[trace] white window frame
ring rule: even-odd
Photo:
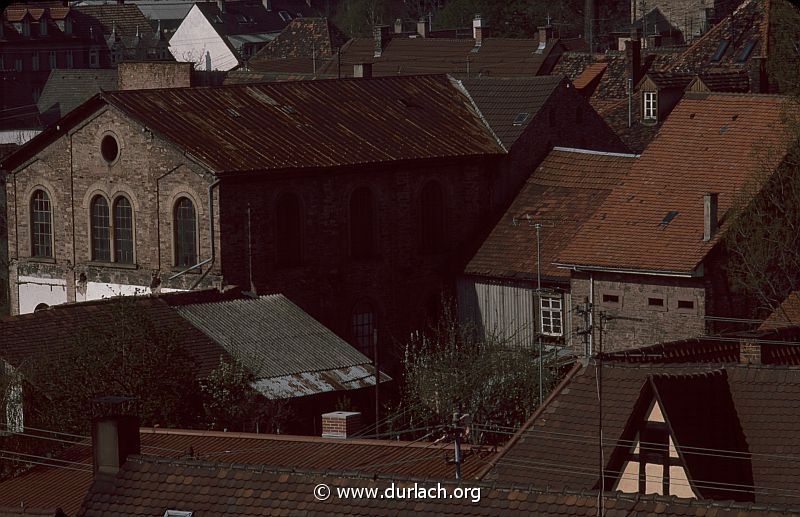
[[[559,296],[539,296],[539,319],[541,334],[548,336],[560,337],[564,335],[563,299]],[[554,322],[557,317],[558,331],[554,330]],[[545,313],[547,313],[548,322],[545,321]]]
[[[644,120],[657,120],[657,92],[644,92]]]

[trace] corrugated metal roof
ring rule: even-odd
[[[259,171],[298,168],[327,167],[395,161],[399,160],[501,154],[503,150],[492,137],[463,94],[451,85],[446,75],[311,81],[198,88],[166,89],[111,92],[102,94],[102,98],[182,147],[215,172]]]
[[[307,372],[291,375],[261,379],[254,383],[253,387],[268,399],[284,399],[333,391],[357,389],[375,385],[375,370],[372,365],[366,364],[345,368],[335,369],[318,372]],[[386,382],[392,379],[382,372],[381,377],[381,382]]]
[[[310,372],[320,372],[369,364],[370,360],[282,295],[269,295],[250,300],[237,300],[184,306],[175,308],[185,319],[250,367],[258,379],[264,379]]]

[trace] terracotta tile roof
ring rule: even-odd
[[[590,63],[579,75],[574,78],[573,83],[576,88],[588,97],[593,93],[594,88],[589,88],[593,85],[596,87],[600,80],[602,75],[608,67],[608,63],[604,62]]]
[[[617,101],[611,101],[601,106],[603,119],[614,131],[631,151],[635,153],[642,153],[647,147],[656,135],[661,126],[662,122],[650,123],[642,123],[642,92],[636,92],[632,97],[630,104],[630,118],[628,98]]]
[[[623,182],[635,159],[634,155],[626,155],[559,148],[554,148],[526,182],[502,218],[464,270],[467,274],[483,276],[532,279],[536,279],[536,234],[527,221],[527,215],[534,222],[542,222],[546,225],[540,230],[541,272],[545,280],[569,282],[569,272],[552,265],[559,253],[571,240],[581,225],[605,199],[612,189]]]
[[[603,433],[606,438],[604,452],[610,463],[646,380],[653,378],[670,383],[662,388],[670,391],[681,376],[713,375],[724,371],[735,415],[728,414],[725,418],[736,418],[746,439],[756,493],[754,499],[757,504],[796,504],[800,481],[797,475],[797,457],[785,454],[800,447],[800,435],[793,431],[800,425],[800,412],[796,408],[800,395],[800,369],[787,367],[722,366],[715,364],[636,365],[608,362],[603,366]],[[597,485],[597,432],[599,416],[597,393],[596,366],[576,367],[539,412],[531,418],[506,447],[484,479],[505,483],[530,484],[555,488],[589,489]],[[707,394],[695,391],[691,400],[679,400],[683,404],[689,404]],[[669,394],[675,397],[687,397],[677,389]],[[724,449],[712,441],[709,448]],[[667,408],[666,419],[671,416]]]
[[[653,141],[636,162],[624,185],[614,191],[583,226],[573,242],[559,255],[558,262],[563,264],[671,272],[687,274],[693,271],[717,242],[725,229],[724,217],[741,188],[759,172],[772,172],[782,159],[784,142],[781,119],[786,99],[776,96],[725,94],[711,94],[703,97],[685,98],[678,104]],[[703,196],[705,192],[719,192],[720,228],[709,242],[703,242]],[[666,224],[661,224],[666,215],[674,210],[679,213]]]
[[[800,291],[794,291],[787,296],[778,309],[771,313],[767,320],[759,328],[763,330],[782,328],[790,324],[800,324]]]
[[[341,65],[343,76],[352,76],[354,63],[372,63],[373,76],[429,74],[449,74],[468,77],[529,77],[549,73],[549,61],[561,48],[557,40],[549,43],[541,53],[537,53],[538,39],[520,39],[486,38],[480,47],[476,47],[473,39],[416,38],[393,38],[388,43],[379,58],[374,57],[374,39],[354,39],[342,48]],[[321,72],[336,74],[339,64],[337,59],[333,59]]]
[[[331,59],[338,50],[347,40],[346,36],[326,18],[296,18],[289,23],[275,39],[271,41],[253,57],[248,62],[248,68],[256,71],[279,72],[312,73],[315,69],[312,59],[317,59],[316,68],[321,69],[326,60]]]
[[[688,73],[674,72],[667,72],[651,71],[646,74],[646,77],[650,79],[659,89],[670,89],[672,88],[685,89],[693,79],[692,75]]]
[[[464,79],[459,82],[465,89],[494,133],[500,140],[505,148],[509,149],[522,134],[557,88],[562,85],[563,78],[559,76],[541,76],[526,78],[497,78],[489,77]],[[524,120],[518,121],[519,114],[527,114]]]
[[[387,440],[341,439],[301,436],[142,428],[140,432],[142,455],[178,458],[229,464],[268,465],[300,469],[361,471],[436,479],[449,479],[453,472],[452,458],[454,446]],[[23,501],[28,508],[61,508],[69,515],[75,515],[92,481],[92,457],[91,440],[86,440],[67,449],[46,465],[38,465],[21,475],[0,483],[0,507],[19,507]],[[475,448],[464,448],[463,476],[467,479],[473,478],[484,466],[486,460],[496,454],[495,449]]]
[[[387,476],[359,476],[328,472],[301,472],[272,468],[250,468],[243,466],[133,458],[126,463],[112,484],[97,484],[87,497],[78,515],[87,517],[105,515],[161,515],[165,508],[192,511],[197,515],[215,515],[260,516],[266,513],[273,515],[375,516],[382,515],[464,515],[487,516],[519,514],[558,516],[563,515],[594,515],[597,510],[598,494],[590,492],[551,492],[537,489],[462,483],[465,489],[478,488],[481,492],[480,501],[467,496],[459,499],[437,498],[338,498],[336,488],[351,487],[376,487],[382,491],[392,487],[437,487],[429,478],[394,478]],[[645,515],[770,515],[772,510],[747,504],[723,503],[609,493],[602,498],[607,516]],[[330,485],[333,491],[329,499],[321,501],[314,497],[315,487],[320,483]],[[438,485],[451,492],[458,484],[449,480]],[[791,510],[777,507],[776,512]]]
[[[111,34],[112,30],[116,30],[117,36],[125,38],[133,38],[138,32],[142,38],[152,38],[154,31],[150,22],[136,5],[127,3],[121,5],[114,3],[113,4],[77,6],[72,8],[78,13],[92,18],[98,22],[104,36]]]
[[[216,172],[256,171],[366,164],[402,160],[495,154],[503,152],[474,112],[467,106],[461,93],[443,76],[373,78],[369,80],[311,81],[217,87],[111,92],[101,95],[104,100],[146,124],[148,128],[175,142]]]
[[[743,93],[750,91],[750,81],[746,71],[741,70],[737,71],[705,72],[699,74],[694,80],[701,82],[704,88],[710,92],[720,92]]]

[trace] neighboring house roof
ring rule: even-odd
[[[603,119],[615,132],[630,150],[637,153],[643,152],[657,134],[663,121],[642,123],[642,92],[640,91],[632,95],[630,101],[626,99],[620,100],[605,107],[603,115]]]
[[[459,82],[465,89],[494,133],[500,140],[505,148],[509,149],[525,130],[564,79],[559,76],[542,76],[526,78],[513,78],[509,79],[488,77],[463,79]]]
[[[696,84],[697,89],[712,92],[746,93],[750,90],[750,81],[746,71],[741,70],[738,71],[704,72],[696,75],[691,84],[686,87],[691,91]]]
[[[787,297],[781,304],[779,308],[772,312],[766,320],[760,327],[761,330],[775,329],[785,327],[789,325],[795,325],[800,324],[800,291],[795,291],[790,293]]]
[[[675,445],[682,457],[693,452],[692,445],[714,449],[721,453],[730,446],[712,439],[718,431],[734,432],[730,427],[717,428],[717,423],[703,419],[702,413],[712,399],[710,390],[703,388],[687,392],[681,381],[696,380],[717,376],[724,379],[724,386],[715,380],[715,389],[720,388],[730,396],[731,403],[724,410],[724,421],[739,425],[747,444],[746,458],[751,464],[756,504],[796,504],[795,494],[800,486],[796,471],[796,457],[786,453],[800,448],[800,436],[795,431],[800,423],[797,402],[800,398],[800,369],[788,367],[747,366],[710,364],[634,365],[618,362],[603,362],[602,383],[604,453],[611,478],[618,471],[620,451],[624,453],[630,443],[620,441],[637,405],[643,385],[652,380],[656,381],[660,392],[670,400],[663,409],[668,423],[675,416],[684,438],[678,438]],[[598,485],[597,460],[597,435],[599,418],[597,366],[577,365],[545,404],[511,440],[484,478],[502,483],[530,484],[562,489],[590,489]],[[720,458],[696,454],[688,464],[690,480],[714,482],[697,476],[699,472],[723,482],[722,475],[704,470],[708,463],[698,470],[697,462],[714,462]],[[722,488],[752,489],[721,484]]]
[[[73,8],[76,12],[90,17],[98,22],[104,36],[110,35],[113,31],[125,41],[133,39],[137,33],[143,38],[151,39],[156,36],[149,20],[144,15],[137,5],[126,3],[122,4],[116,3],[110,3],[101,5],[80,5]]]
[[[591,96],[599,83],[603,74],[608,66],[608,62],[596,62],[588,65],[574,78],[573,83],[576,89],[582,92],[587,98]]]
[[[268,33],[276,33],[281,31],[292,19],[305,16],[310,16],[314,14],[305,1],[299,0],[271,0],[271,10],[267,10],[261,1],[224,1],[224,12],[220,11],[218,2],[199,2],[195,4],[200,11],[209,21],[220,36],[224,37],[234,35]]]
[[[116,70],[108,69],[60,69],[51,71],[37,104],[45,125],[49,124],[62,117],[99,92],[104,91],[116,90],[118,85],[118,74]]]
[[[621,33],[625,35],[631,35],[631,29],[640,29],[642,36],[649,36],[653,34],[671,36],[683,36],[679,28],[671,23],[658,6],[647,12],[643,17],[638,17],[635,21],[620,28],[614,33]]]
[[[338,59],[332,59],[321,72],[336,75],[341,65],[342,76],[353,76],[353,64],[372,63],[373,76],[428,74],[450,74],[467,77],[526,77],[548,74],[552,65],[551,61],[562,50],[557,40],[550,41],[542,51],[538,51],[539,39],[520,39],[486,38],[477,48],[473,39],[415,38],[391,38],[383,49],[380,57],[374,57],[375,41],[369,38],[352,40],[341,49],[341,64]]]
[[[150,130],[187,151],[195,160],[216,173],[334,167],[419,159],[464,157],[497,154],[504,152],[462,93],[443,76],[373,78],[369,80],[327,80],[210,87],[107,92],[99,95],[68,115],[58,130],[51,128],[2,163],[8,171],[29,152],[45,147],[65,129],[108,104],[143,124]]]
[[[251,369],[257,379],[256,388],[269,399],[279,399],[364,386],[365,379],[375,374],[369,359],[282,295],[261,296],[257,299],[237,300],[188,305],[176,308],[179,314],[214,341],[221,344],[230,355],[237,358]],[[367,384],[375,384],[371,379]]]
[[[30,88],[21,80],[19,72],[0,72],[0,131],[23,129],[38,129],[43,126]],[[24,143],[24,140],[19,142],[2,142],[5,143]]]
[[[177,333],[182,344],[197,363],[197,375],[204,377],[218,367],[221,359],[236,358],[255,375],[256,380],[253,387],[269,399],[283,399],[334,391],[355,389],[375,385],[375,370],[369,359],[281,295],[272,295],[254,299],[244,297],[234,291],[227,293],[209,291],[200,296],[193,293],[179,293],[126,299],[150,321]],[[121,299],[115,299],[60,305],[35,313],[4,318],[0,327],[0,358],[15,366],[44,354],[63,353],[76,345],[76,335],[64,332],[65,328],[79,328],[87,334],[100,329],[111,328],[119,314]],[[382,382],[391,379],[383,373]]]
[[[94,484],[78,515],[87,517],[103,515],[161,515],[165,508],[193,511],[195,515],[215,515],[260,516],[265,514],[346,516],[357,515],[456,515],[497,516],[514,514],[547,515],[594,515],[599,501],[603,501],[607,515],[638,515],[649,514],[676,515],[768,515],[770,510],[748,505],[645,496],[608,493],[601,497],[595,492],[553,492],[537,489],[446,481],[438,484],[432,479],[367,475],[317,470],[307,472],[273,468],[134,457],[125,463],[113,482]],[[463,488],[464,498],[384,497],[339,497],[336,491],[344,487],[378,488],[380,494],[392,486],[397,489],[427,489],[439,486],[451,495],[456,487]],[[329,498],[319,500],[320,484],[332,490]],[[479,497],[472,490],[480,490]]]
[[[193,458],[199,462],[217,462],[244,465],[269,465],[290,468],[327,470],[331,469],[444,479],[451,478],[453,471],[453,445],[388,440],[340,439],[319,437],[153,428],[140,428],[141,454],[145,456],[179,459]],[[70,447],[51,459],[43,459],[42,463],[11,479],[0,482],[0,515],[6,515],[2,507],[19,507],[23,503],[29,509],[47,509],[61,507],[67,515],[75,516],[93,480],[92,444],[89,438]],[[495,449],[466,446],[463,451],[462,473],[465,479],[472,479],[485,466],[485,461],[497,454]]]
[[[658,89],[685,89],[693,79],[692,75],[688,73],[651,71],[645,75],[645,80],[649,79]]]
[[[581,228],[575,238],[558,257],[557,261],[564,265],[659,272],[689,276],[719,241],[726,228],[725,216],[742,188],[761,174],[770,174],[784,158],[785,144],[782,120],[786,99],[778,96],[732,94],[709,94],[696,97],[687,96],[678,104],[653,141],[637,160],[624,184],[609,195],[603,204]],[[721,226],[709,241],[703,241],[703,195],[707,192],[719,193],[718,212]]]
[[[541,273],[544,280],[569,282],[569,272],[555,267],[552,264],[561,251],[571,240],[581,225],[607,197],[613,188],[621,184],[636,160],[636,155],[620,154],[561,148],[555,148],[545,158],[526,182],[499,223],[495,227],[465,269],[466,274],[515,279],[536,279],[537,269],[536,259],[537,255],[536,232],[531,223],[543,223],[540,231]]]
[[[248,68],[256,70],[273,71],[283,63],[284,71],[286,67],[285,62],[304,63],[304,67],[295,71],[300,72],[313,72],[311,59],[319,59],[317,66],[321,67],[324,59],[330,59],[348,39],[344,34],[326,18],[298,18],[291,21],[274,40],[269,43],[248,61]]]

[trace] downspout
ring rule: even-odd
[[[219,178],[208,186],[208,206],[211,256],[207,259],[200,262],[192,266],[169,277],[170,281],[188,272],[201,267],[207,264],[210,264],[204,273],[192,285],[189,290],[193,290],[201,283],[211,270],[215,264],[216,256],[215,242],[214,221],[213,196],[213,190],[221,181]]]
[[[590,270],[589,275],[589,323],[588,346],[587,357],[591,356],[593,352],[593,338],[594,328],[593,324],[594,302],[594,293],[593,278],[593,274]]]

